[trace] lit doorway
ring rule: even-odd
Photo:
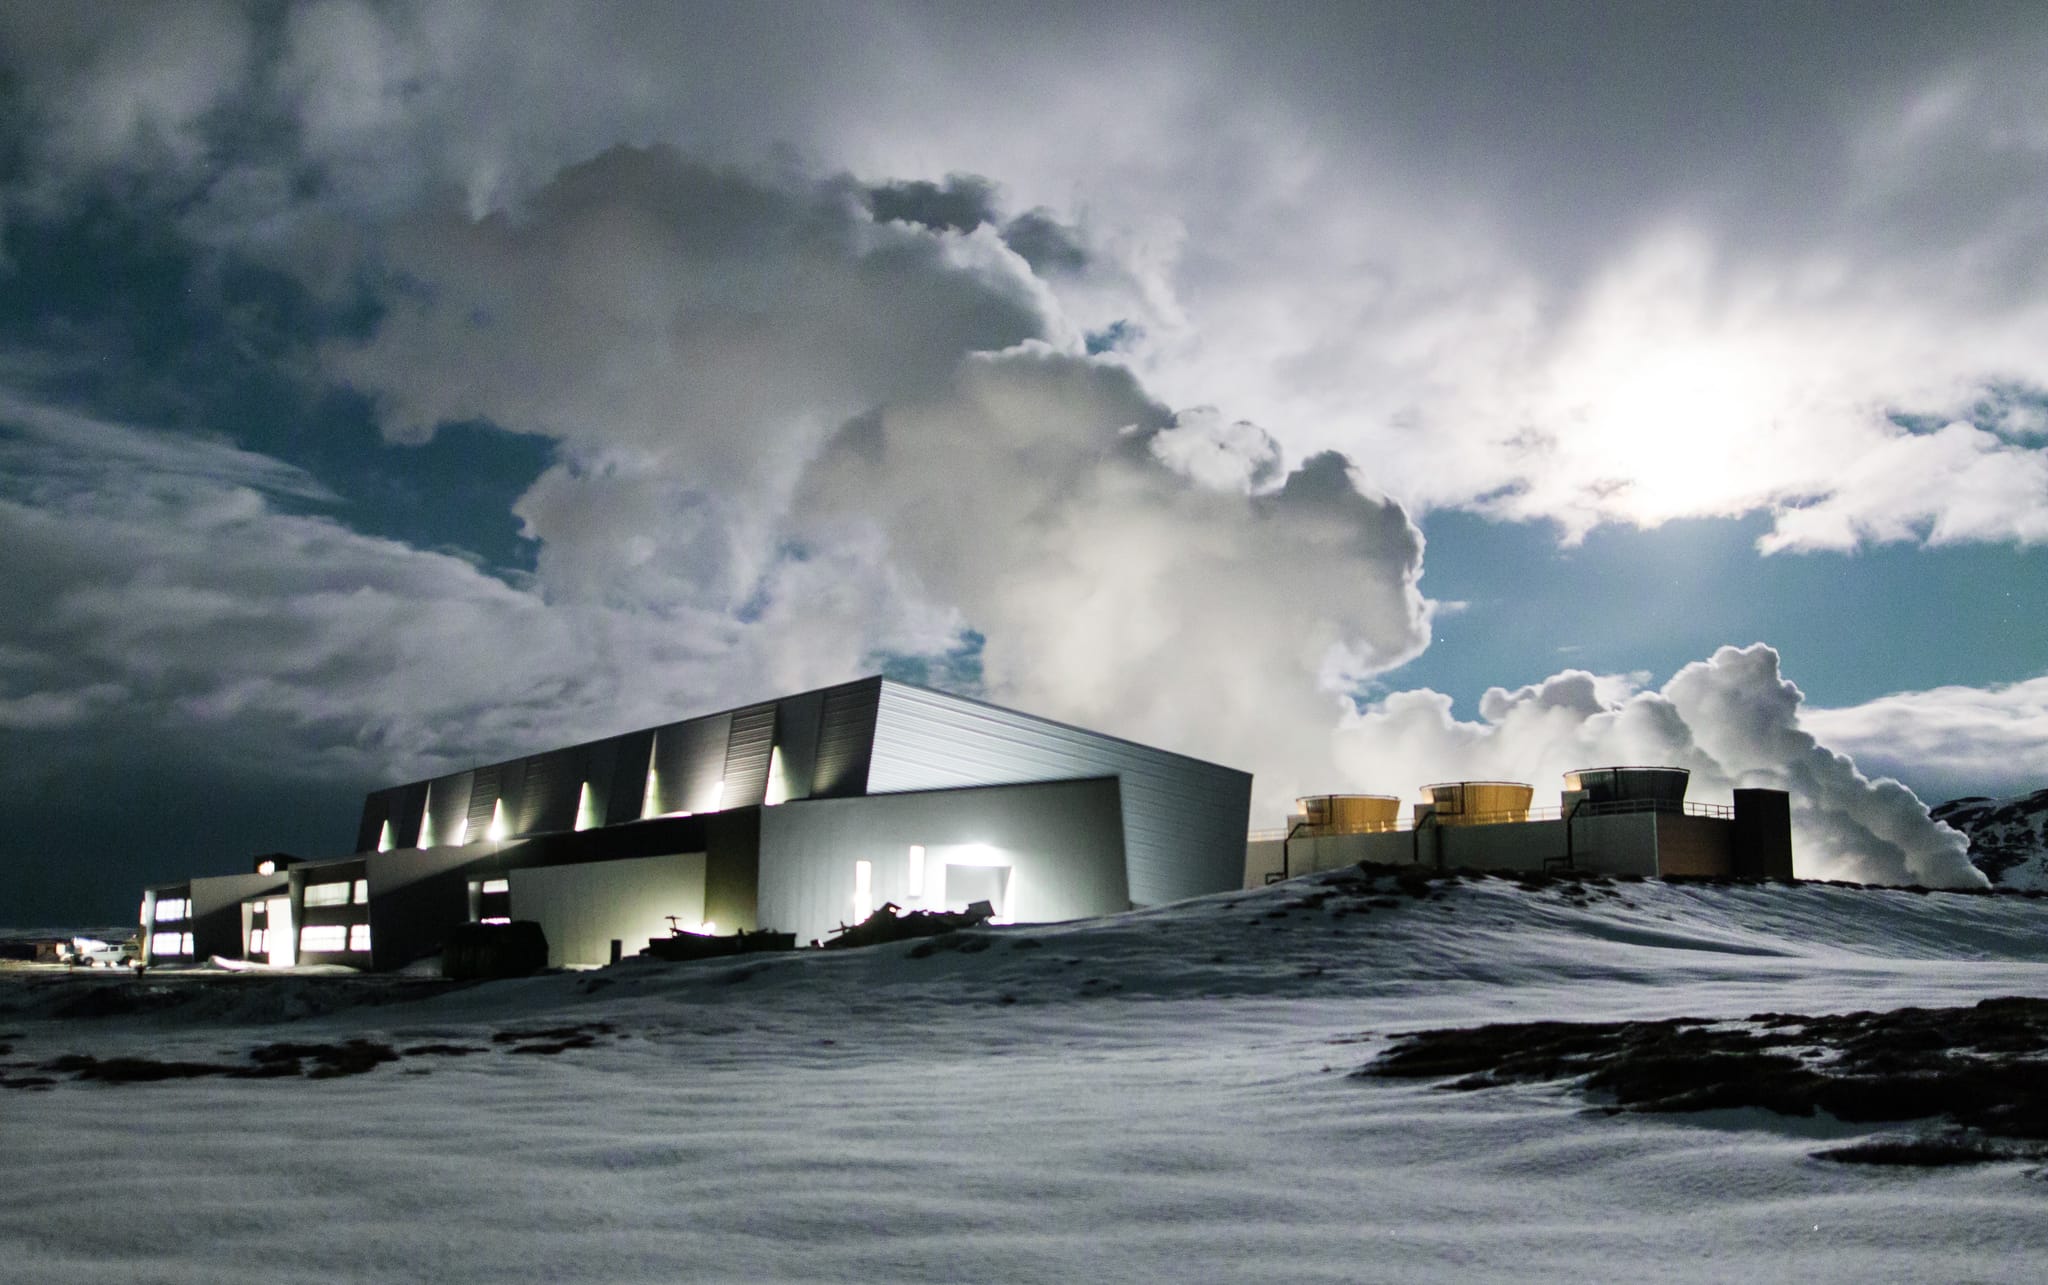
[[[292,912],[291,899],[287,896],[269,898],[266,902],[266,944],[268,963],[274,967],[295,967],[297,934]]]

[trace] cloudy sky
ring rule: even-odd
[[[340,852],[366,788],[882,670],[1254,769],[1260,825],[1296,791],[1386,790],[1472,775],[1537,781],[1591,761],[1678,761],[1707,802],[1747,783],[1796,791],[1802,873],[1957,883],[1970,872],[1919,803],[2048,783],[2048,13],[2032,6],[1462,4],[1173,6],[302,4],[0,5],[0,636],[1,921],[120,917],[143,880],[241,867],[251,851]]]

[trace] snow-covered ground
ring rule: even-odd
[[[1451,1093],[1427,1082],[1350,1078],[1401,1030],[1502,1020],[1845,1011],[2048,993],[2048,900],[1800,886],[1559,885],[1531,890],[1494,878],[1438,886],[1433,897],[1316,895],[1343,873],[1098,921],[973,932],[914,958],[912,944],[682,965],[643,963],[462,989],[395,1004],[399,983],[367,983],[329,1012],[340,979],[237,975],[185,991],[194,1001],[100,1019],[51,1016],[86,980],[0,972],[0,1070],[17,1077],[64,1052],[237,1063],[266,1041],[371,1041],[484,1049],[469,1056],[419,1053],[349,1078],[88,1083],[0,1092],[0,1278],[104,1281],[759,1281],[2040,1280],[2048,1244],[2048,1180],[2024,1161],[1929,1171],[1848,1166],[1811,1157],[1832,1141],[1885,1131],[1753,1112],[1687,1116],[1600,1115],[1559,1085]],[[529,1057],[495,1036],[547,1027],[588,1031],[591,1046]]]

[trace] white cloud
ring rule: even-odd
[[[1802,710],[1801,723],[1817,736],[1851,754],[1872,770],[1906,779],[1933,801],[1969,794],[1999,796],[2026,793],[2048,785],[2048,676],[1983,688],[1954,685],[1894,694],[1849,707]]]
[[[1262,494],[1199,484],[1161,462],[1190,455],[1172,440],[1184,433],[1209,441],[1212,423],[1179,424],[1118,367],[1028,346],[969,359],[941,393],[885,407],[848,425],[808,473],[797,497],[806,537],[831,547],[862,531],[880,532],[888,563],[987,637],[981,659],[989,695],[1029,710],[1260,769],[1310,753],[1350,685],[1417,654],[1428,639],[1428,607],[1416,588],[1422,540],[1398,504],[1362,492],[1340,456],[1317,457]]]

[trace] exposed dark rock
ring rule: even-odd
[[[1814,1017],[1765,1012],[1736,1023],[1693,1018],[1611,1023],[1533,1022],[1420,1032],[1397,1037],[1393,1046],[1354,1076],[1444,1079],[1451,1090],[1472,1091],[1514,1082],[1576,1080],[1580,1091],[1628,1112],[1677,1113],[1727,1108],[1757,1108],[1786,1116],[1811,1116],[1818,1110],[1851,1124],[1939,1120],[1958,1132],[1934,1140],[1961,1154],[1978,1137],[2028,1144],[2018,1150],[1978,1147],[1980,1160],[2039,1153],[2048,1142],[2048,1000],[2012,996],[1954,1009],[1911,1008]],[[1913,1162],[1832,1156],[1866,1163]]]

